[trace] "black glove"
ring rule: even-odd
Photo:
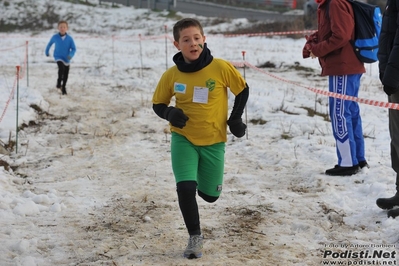
[[[173,107],[169,107],[165,110],[164,117],[164,118],[170,122],[172,126],[178,127],[179,128],[183,128],[185,125],[186,127],[186,122],[189,118],[185,115],[181,109]]]
[[[228,120],[227,123],[229,126],[230,132],[235,136],[239,138],[243,137],[245,135],[245,131],[247,127],[244,123],[243,123],[241,118],[233,120]]]
[[[395,88],[390,86],[384,85],[383,88],[384,92],[389,96],[392,94],[394,94],[398,92],[399,90],[398,88]]]

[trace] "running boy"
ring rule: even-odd
[[[54,54],[54,58],[57,63],[58,67],[58,77],[56,85],[57,88],[62,90],[62,94],[65,95],[67,94],[66,89],[66,85],[68,78],[69,71],[70,65],[70,61],[75,54],[76,48],[73,38],[67,34],[68,27],[68,23],[65,21],[60,21],[58,24],[59,33],[53,35],[46,47],[45,51],[45,55],[49,57],[49,51],[52,45],[55,44]]]
[[[221,193],[223,180],[225,144],[227,140],[227,124],[233,135],[239,138],[245,135],[246,127],[241,117],[249,95],[249,89],[244,79],[232,64],[222,59],[213,58],[207,46],[202,26],[196,19],[186,18],[177,22],[173,27],[174,45],[180,52],[174,55],[173,59],[176,65],[168,69],[162,76],[153,95],[153,110],[160,117],[170,122],[172,135],[171,140],[171,153],[172,167],[175,178],[179,205],[189,236],[188,244],[183,255],[187,258],[198,258],[202,256],[203,237],[201,233],[198,207],[196,199],[196,191],[206,202],[213,203],[218,199]],[[235,96],[235,101],[229,118],[227,121],[228,107],[228,87]],[[172,97],[175,97],[175,106],[169,106]]]

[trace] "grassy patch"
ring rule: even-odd
[[[263,125],[267,123],[267,121],[260,118],[258,119],[251,119],[250,122],[251,123],[255,125]]]
[[[76,4],[80,4],[90,6],[96,6],[96,5],[89,2],[87,1],[89,0],[65,0],[63,1],[68,2]]]
[[[276,64],[272,62],[268,61],[264,63],[257,66],[259,68],[276,68]]]
[[[307,67],[300,65],[300,63],[299,62],[295,62],[294,65],[290,65],[289,64],[288,69],[298,71],[308,72],[312,72],[312,73],[316,71],[313,68]]]
[[[307,115],[311,117],[318,116],[322,117],[324,121],[330,121],[330,117],[329,114],[322,113],[318,112],[311,108],[307,107],[300,107],[303,109],[307,110]]]

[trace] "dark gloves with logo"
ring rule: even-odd
[[[185,115],[181,109],[173,107],[169,107],[165,110],[164,115],[165,119],[169,121],[172,124],[170,125],[180,128],[184,128],[182,127],[186,126],[186,122],[189,118]]]
[[[233,120],[228,120],[227,123],[229,126],[230,132],[235,136],[239,138],[243,137],[245,135],[245,131],[247,127],[244,123],[243,123],[241,118]]]
[[[399,89],[397,88],[392,87],[390,86],[384,85],[383,88],[385,93],[389,96],[392,94],[394,94],[398,92],[399,92]]]

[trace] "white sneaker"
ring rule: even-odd
[[[184,257],[190,259],[201,258],[202,256],[203,240],[203,236],[201,235],[193,235],[189,237],[189,238],[187,246],[184,252]]]

